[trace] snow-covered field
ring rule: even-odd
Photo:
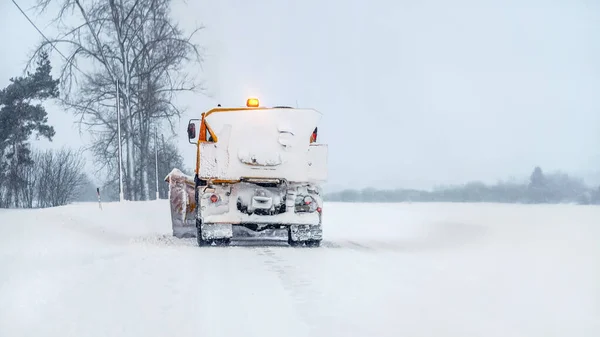
[[[321,248],[293,248],[283,245],[198,248],[194,239],[177,240],[170,236],[169,206],[166,201],[104,204],[102,212],[94,202],[42,210],[0,210],[0,337],[35,336],[178,336],[408,336],[470,336],[501,337],[600,336],[600,207],[567,205],[541,206],[477,204],[326,204],[324,208],[325,240]]]

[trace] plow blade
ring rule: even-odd
[[[193,237],[197,237],[196,222],[196,217],[195,186],[194,178],[186,175],[177,169],[173,169],[166,177],[165,180],[169,185],[169,198],[172,224],[173,236],[180,238]]]

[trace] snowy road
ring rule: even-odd
[[[324,209],[325,241],[321,248],[294,248],[274,245],[198,248],[193,240],[178,240],[170,237],[169,203],[161,202],[106,204],[101,212],[96,204],[81,204],[43,210],[0,210],[0,336],[178,336],[458,336],[512,337],[523,336],[600,336],[600,208],[580,206],[531,206],[475,204],[326,204]]]

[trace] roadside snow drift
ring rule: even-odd
[[[106,203],[101,211],[96,203],[87,203],[42,210],[0,210],[0,336],[146,336],[362,336],[503,336],[600,336],[600,208],[588,206],[540,206],[477,204],[325,204],[324,210],[324,242],[321,248],[290,248],[285,243],[264,245],[238,243],[231,247],[197,247],[194,239],[176,239],[171,236],[171,222],[168,201]]]

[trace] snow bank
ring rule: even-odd
[[[169,201],[144,202],[105,203],[102,210],[93,202],[41,210],[0,210],[0,336],[282,336],[534,336],[600,336],[600,245],[600,207],[563,205],[540,206],[480,204],[324,204],[324,241],[322,248],[310,249],[270,246],[196,248],[194,239],[172,239]]]

